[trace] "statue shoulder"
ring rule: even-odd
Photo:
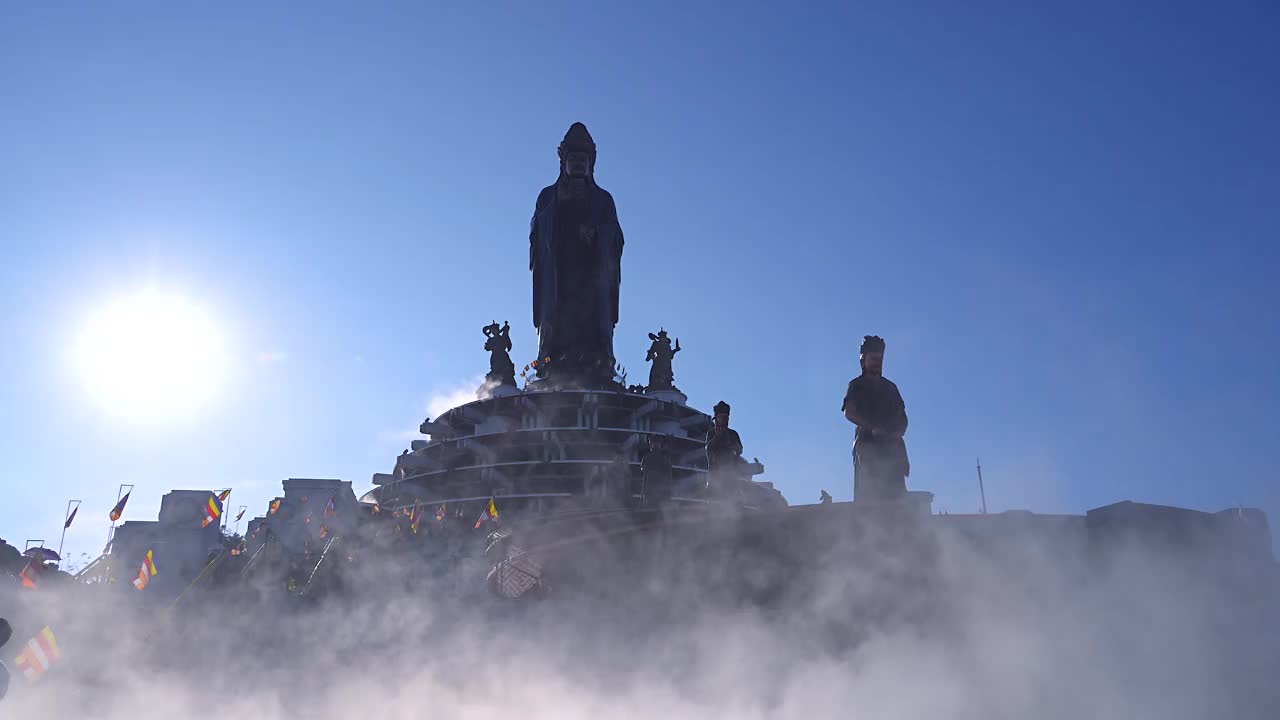
[[[612,214],[616,217],[616,206],[612,195],[607,190],[597,185],[594,188],[596,194],[597,202],[608,210]]]
[[[535,207],[535,215],[542,211],[546,207],[552,203],[556,197],[557,187],[555,183],[541,189],[538,196]]]

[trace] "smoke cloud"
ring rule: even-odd
[[[809,512],[802,530],[787,534],[752,517],[696,524],[640,543],[591,536],[560,550],[585,568],[586,577],[554,583],[539,599],[502,600],[484,591],[485,561],[449,559],[435,539],[361,554],[342,565],[344,589],[302,598],[285,592],[279,574],[207,590],[168,610],[129,588],[69,585],[33,593],[0,588],[0,607],[16,629],[3,653],[8,664],[32,629],[49,624],[58,635],[63,657],[47,677],[30,686],[15,674],[9,697],[0,702],[5,717],[143,720],[219,716],[263,718],[591,718],[1064,718],[1272,718],[1280,716],[1280,639],[1275,566],[1233,565],[1220,557],[1133,547],[1108,547],[1103,558],[1024,538],[978,539],[953,529],[892,526],[852,529],[844,512]]]

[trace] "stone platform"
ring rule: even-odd
[[[396,509],[419,503],[433,506],[445,503],[450,514],[478,514],[492,495],[502,514],[557,512],[568,509],[628,505],[638,496],[640,465],[650,435],[663,435],[672,460],[676,502],[700,502],[698,489],[706,485],[705,435],[712,422],[711,416],[688,406],[679,398],[624,391],[556,389],[526,391],[507,396],[491,397],[453,408],[421,428],[430,438],[413,442],[413,449],[398,457],[393,473],[373,475],[374,488],[362,499]],[[770,482],[746,482],[742,503],[758,509],[786,508],[786,501]],[[763,465],[748,462],[743,471],[755,477],[763,472]]]

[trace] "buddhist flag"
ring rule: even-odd
[[[322,540],[326,538],[329,533],[328,528],[324,524],[320,524],[319,537]]]
[[[416,534],[418,529],[418,524],[422,514],[417,500],[415,503],[413,509],[410,514],[410,524],[411,530]]]
[[[20,572],[19,575],[22,587],[26,589],[35,590],[37,587],[35,580],[38,574],[38,571],[31,561],[29,561]]]
[[[202,523],[202,528],[208,527],[206,526],[217,521],[221,514],[221,508],[217,498],[211,493],[210,497],[207,502],[205,508],[205,517]]]
[[[336,506],[335,499],[336,495],[331,495],[326,504],[323,513],[324,517],[332,517],[336,516]]]
[[[219,502],[225,502],[229,496],[231,489],[229,488],[222,491],[218,494],[218,498]]]
[[[282,500],[276,499],[271,502],[269,508],[269,515],[275,515],[279,509]]]
[[[245,511],[244,509],[241,509],[238,513],[235,519],[236,522],[238,523],[244,515]]]
[[[436,510],[435,515],[437,521],[442,522],[446,519],[446,504],[442,503]]]
[[[49,627],[45,626],[35,637],[29,640],[16,660],[16,666],[22,670],[24,675],[29,682],[33,682],[41,678],[61,655],[54,635]]]
[[[138,577],[133,580],[133,585],[139,590],[143,590],[147,586],[150,577],[157,574],[157,569],[154,563],[152,550],[148,550],[138,574]]]
[[[485,521],[490,520],[497,521],[499,516],[493,496],[491,497],[486,507],[477,520],[473,529],[478,529]]]
[[[64,530],[70,527],[78,512],[79,505],[77,505],[66,519],[64,523]]]
[[[119,500],[109,515],[112,522],[118,521],[122,515],[130,495],[131,495],[131,491],[129,491]]]

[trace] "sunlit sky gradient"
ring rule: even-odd
[[[471,387],[487,367],[481,325],[510,319],[517,361],[533,357],[526,228],[537,191],[556,176],[555,147],[571,121],[584,120],[599,143],[598,181],[615,195],[627,239],[616,353],[642,383],[647,333],[662,325],[682,341],[675,379],[698,408],[726,398],[748,449],[792,503],[850,498],[850,427],[838,411],[863,333],[887,337],[886,369],[907,400],[913,488],[936,492],[935,509],[971,513],[979,507],[973,460],[982,456],[991,508],[1074,513],[1125,498],[1215,510],[1245,503],[1280,519],[1276,466],[1280,380],[1277,268],[1280,231],[1278,6],[1272,3],[1170,4],[988,4],[853,3],[814,7],[664,4],[426,3],[352,10],[311,3],[52,7],[42,2],[0,5],[0,382],[0,537],[56,541],[66,499],[86,501],[67,539],[68,555],[100,552],[118,483],[138,484],[125,518],[153,519],[164,490],[235,487],[230,503],[260,514],[285,477],[342,477],[367,490],[372,472],[388,471],[432,403]],[[206,310],[228,358],[216,395],[193,412],[158,425],[121,422],[84,389],[71,354],[94,310],[146,288],[178,295]]]

